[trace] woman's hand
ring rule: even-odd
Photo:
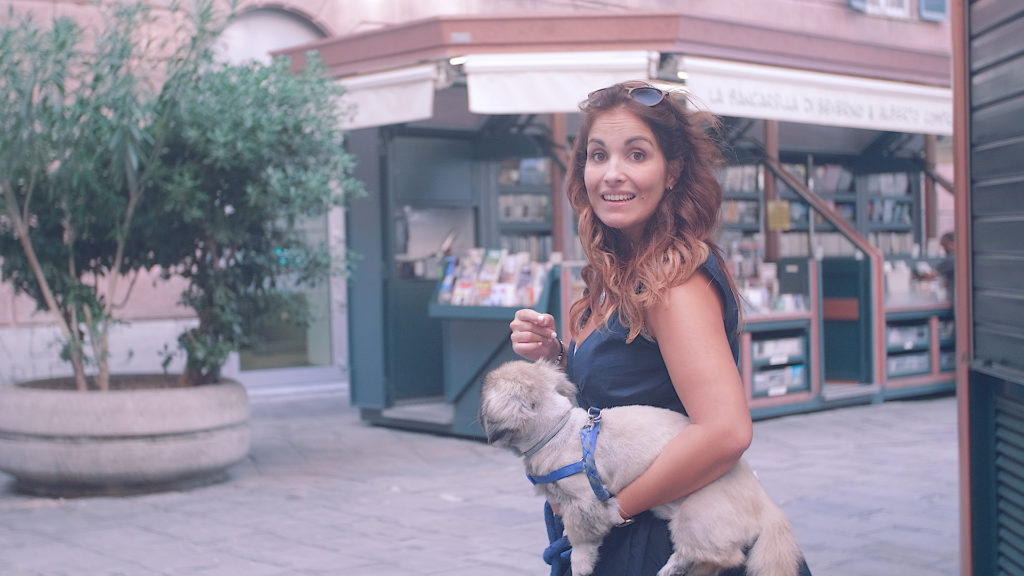
[[[512,332],[510,337],[513,349],[515,353],[527,360],[534,361],[541,359],[556,361],[562,349],[555,328],[555,320],[552,315],[539,313],[531,309],[524,308],[517,311],[513,320],[510,324]]]

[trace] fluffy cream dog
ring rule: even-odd
[[[745,563],[748,576],[797,576],[802,554],[783,511],[770,500],[745,460],[740,460],[729,472],[702,489],[676,501],[652,509],[653,513],[668,521],[675,551],[658,575],[715,575],[724,569]],[[583,459],[580,431],[591,421],[587,411],[575,406],[575,388],[558,367],[548,362],[511,361],[486,374],[482,387],[480,417],[489,442],[522,455],[528,476],[539,477]],[[670,410],[646,406],[624,406],[603,410],[594,457],[597,473],[605,489],[613,495],[639,476],[678,432],[688,424],[688,418]],[[621,520],[615,498],[599,501],[586,473],[578,473],[550,483],[537,483],[537,488],[551,503],[560,505],[567,536],[573,547],[571,562],[573,576],[584,576],[592,573],[601,541]]]

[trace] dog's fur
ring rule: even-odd
[[[748,576],[796,576],[803,557],[784,513],[769,498],[746,462],[741,459],[730,471],[712,483],[686,497],[652,509],[653,513],[669,522],[674,552],[658,575],[714,575],[725,569],[746,563]],[[523,459],[528,475],[541,476],[582,458],[579,430],[588,422],[587,412],[575,406],[575,388],[558,367],[548,362],[511,361],[486,374],[482,387],[480,418],[489,442],[522,455],[553,429],[568,409],[572,411],[568,423],[543,448]],[[670,410],[646,406],[622,406],[603,410],[595,458],[600,477],[608,491],[614,495],[646,470],[665,445],[689,423],[686,417]],[[560,505],[567,536],[573,547],[571,562],[573,576],[592,574],[602,540],[621,520],[615,498],[599,502],[583,473],[536,487],[551,503]]]

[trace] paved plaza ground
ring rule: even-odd
[[[314,396],[270,396],[253,398],[251,456],[232,470],[228,481],[187,491],[119,498],[59,500],[30,497],[11,492],[9,478],[0,474],[0,575],[61,576],[471,576],[547,575],[540,553],[546,543],[539,497],[533,494],[518,457],[476,441],[371,426],[364,423],[343,393]],[[788,513],[815,576],[950,576],[958,574],[958,495],[956,399],[950,397],[885,403],[756,421],[754,442],[747,455],[772,498]]]

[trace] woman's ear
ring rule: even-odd
[[[668,161],[665,189],[674,189],[681,177],[683,166],[683,162],[682,158],[678,158]]]

